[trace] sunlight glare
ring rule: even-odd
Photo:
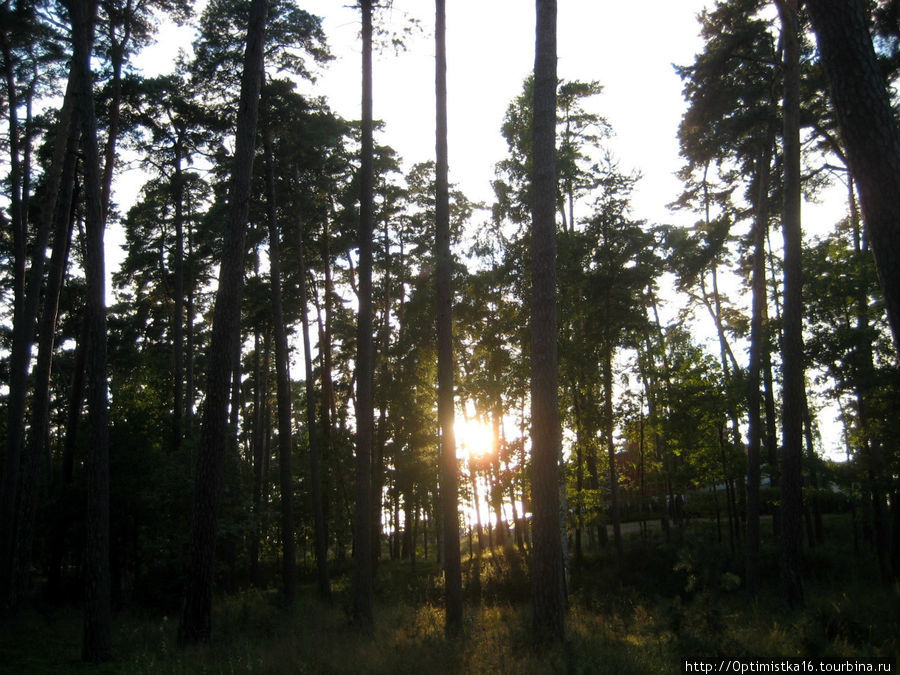
[[[457,445],[457,457],[467,460],[471,457],[479,457],[492,452],[494,441],[492,428],[475,417],[470,419],[456,419],[454,429]]]

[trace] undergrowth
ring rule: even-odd
[[[850,551],[840,541],[807,552],[806,603],[802,609],[788,609],[779,598],[777,585],[765,586],[757,598],[749,599],[742,585],[743,559],[701,525],[694,525],[679,538],[627,541],[621,567],[611,546],[573,564],[565,643],[539,651],[531,645],[530,583],[525,555],[511,548],[464,559],[465,612],[463,637],[448,640],[443,633],[442,579],[435,561],[383,561],[377,569],[375,638],[362,638],[349,623],[349,588],[345,577],[335,578],[335,600],[329,605],[316,600],[313,585],[303,586],[295,606],[285,609],[277,591],[248,590],[216,599],[211,643],[183,651],[175,648],[177,617],[131,607],[117,614],[114,629],[114,662],[90,669],[78,662],[81,623],[77,607],[51,607],[36,601],[14,619],[0,623],[0,671],[19,673],[91,672],[96,673],[401,673],[443,672],[558,673],[680,673],[683,658],[775,659],[788,657],[868,659],[895,659],[900,647],[900,589],[874,583],[874,557]],[[767,578],[777,579],[777,550],[770,545],[763,548],[763,565]]]

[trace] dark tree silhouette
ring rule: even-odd
[[[890,96],[879,68],[861,0],[808,0],[807,7],[817,39],[820,56],[829,80],[832,100],[851,172],[858,185],[864,220],[884,292],[895,347],[900,353],[900,132],[891,105]]]
[[[327,557],[328,547],[324,506],[321,460],[322,452],[324,446],[315,413],[315,395],[314,386],[315,374],[312,361],[309,323],[307,313],[308,295],[306,258],[302,224],[298,222],[298,284],[306,380],[305,384],[307,429],[310,458],[310,472],[314,519],[315,554],[316,558],[318,596],[325,601],[331,598],[331,591]],[[327,410],[328,403],[323,401],[323,409]]]
[[[237,366],[235,360],[238,344],[246,230],[249,208],[260,91],[263,72],[263,51],[268,0],[253,0],[250,8],[236,134],[227,216],[209,352],[206,399],[199,452],[186,574],[185,598],[178,634],[178,644],[185,646],[210,639],[213,568],[223,459],[228,439],[227,410],[232,373]]]
[[[79,117],[82,126],[81,143],[84,172],[86,254],[85,269],[87,287],[86,308],[87,339],[86,370],[87,374],[90,448],[86,464],[87,484],[86,528],[84,562],[85,595],[82,658],[90,662],[101,662],[110,659],[111,639],[111,616],[109,550],[109,460],[107,391],[105,281],[103,237],[104,226],[101,193],[100,159],[99,155],[90,61],[92,34],[96,6],[88,0],[74,0],[69,5],[72,27],[73,63],[76,74]]]
[[[443,555],[445,583],[446,633],[456,635],[462,631],[462,592],[458,513],[458,475],[454,429],[454,370],[453,357],[450,225],[447,131],[446,32],[445,0],[436,0],[436,77],[435,81],[436,103],[436,201],[435,205],[436,235],[438,367],[438,414],[441,430],[441,471],[440,484],[444,550]]]
[[[783,103],[784,191],[783,231],[784,241],[784,301],[782,357],[783,379],[783,420],[781,537],[782,541],[781,575],[784,597],[792,607],[803,602],[801,576],[801,462],[803,446],[803,431],[802,424],[805,396],[803,362],[802,315],[800,134],[799,129],[800,99],[799,38],[799,20],[796,0],[777,0],[781,17],[784,52],[784,99]]]
[[[373,532],[372,491],[372,460],[374,421],[373,387],[374,379],[372,280],[373,253],[372,246],[374,223],[373,207],[374,163],[372,104],[372,0],[361,0],[360,6],[362,17],[362,102],[360,190],[358,240],[359,252],[358,286],[359,308],[357,332],[356,395],[356,501],[354,523],[353,621],[362,633],[371,634],[373,630],[374,560],[372,545]]]
[[[534,549],[532,561],[535,637],[542,642],[563,640],[565,631],[565,590],[559,516],[559,465],[561,434],[558,400],[557,313],[556,284],[556,149],[555,145],[557,76],[556,71],[556,0],[536,0],[536,44],[534,74],[534,119],[532,192],[531,390],[533,522]]]
[[[281,506],[282,568],[283,590],[286,603],[292,604],[295,596],[295,563],[293,485],[291,465],[292,440],[291,393],[287,332],[285,327],[281,285],[281,251],[280,234],[278,230],[274,164],[274,145],[271,136],[267,134],[264,142],[266,166],[267,213],[269,244],[271,300],[276,364],[279,474],[280,478]]]

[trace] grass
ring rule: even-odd
[[[284,608],[276,591],[249,590],[216,599],[211,643],[180,651],[175,646],[177,617],[132,608],[117,614],[114,627],[114,662],[96,668],[79,664],[80,616],[77,608],[34,605],[0,627],[0,671],[19,673],[425,673],[680,673],[682,658],[797,658],[895,659],[900,647],[900,589],[874,584],[874,560],[865,554],[855,555],[839,544],[809,552],[805,608],[792,610],[782,605],[775,586],[765,588],[757,599],[750,601],[741,587],[741,562],[716,541],[710,530],[698,525],[679,543],[627,541],[624,573],[620,575],[612,550],[603,551],[574,568],[565,643],[552,649],[536,650],[530,642],[530,583],[519,555],[508,551],[465,561],[466,605],[464,636],[455,640],[444,637],[441,582],[435,562],[382,562],[378,569],[375,639],[361,638],[349,625],[347,584],[336,578],[336,600],[331,606],[315,601],[313,585],[303,586],[295,607]],[[768,574],[776,570],[776,550],[764,547],[763,558]]]

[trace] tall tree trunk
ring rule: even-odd
[[[359,307],[357,345],[356,408],[357,443],[356,454],[356,507],[354,521],[353,621],[363,634],[372,635],[373,629],[374,563],[372,553],[372,460],[374,421],[373,398],[373,379],[372,261],[374,165],[372,102],[372,0],[361,0],[362,26],[362,105],[360,191],[360,216],[358,236],[360,262],[359,267]]]
[[[307,429],[310,458],[310,467],[314,521],[315,552],[317,573],[317,588],[320,599],[327,600],[331,598],[331,592],[327,556],[327,537],[323,496],[320,457],[320,437],[315,412],[314,372],[312,363],[309,324],[307,314],[308,310],[305,251],[302,223],[298,222],[298,246],[300,314],[303,337],[304,360],[306,379],[305,385],[306,401]],[[327,402],[323,401],[323,408],[327,408]]]
[[[262,528],[261,504],[262,504],[264,429],[263,401],[267,387],[267,377],[268,367],[263,371],[260,358],[261,341],[258,328],[254,333],[253,371],[254,393],[254,406],[253,425],[251,439],[251,452],[253,460],[253,489],[252,496],[253,530],[250,543],[250,582],[257,587],[261,587],[261,578],[259,566],[260,540]],[[268,363],[268,353],[266,354],[264,362]],[[266,340],[266,348],[268,352],[268,340]]]
[[[270,279],[275,348],[277,392],[279,469],[281,498],[282,579],[285,602],[289,605],[293,603],[295,596],[295,576],[296,558],[294,536],[293,499],[294,495],[291,465],[292,443],[291,390],[288,343],[282,301],[280,259],[280,236],[278,231],[275,183],[273,142],[270,135],[265,133],[264,148],[266,163],[267,215],[269,240]]]
[[[605,395],[604,402],[604,434],[609,464],[608,472],[610,492],[612,524],[618,564],[621,568],[623,562],[623,546],[622,542],[620,508],[618,492],[618,468],[616,464],[616,455],[613,437],[614,426],[613,414],[612,343],[608,341],[603,363],[603,378]]]
[[[383,495],[385,475],[385,451],[388,433],[388,406],[387,393],[390,376],[389,350],[391,331],[391,307],[392,285],[389,223],[385,220],[381,231],[384,250],[384,261],[382,271],[383,302],[377,335],[374,339],[373,355],[379,355],[378,379],[378,424],[373,429],[372,494],[372,536],[373,566],[380,560],[382,544],[382,527]],[[373,375],[376,369],[373,356]],[[375,393],[373,388],[373,411]]]
[[[324,307],[324,323],[322,319],[315,288],[312,289],[312,297],[317,309],[319,340],[320,366],[322,386],[321,424],[322,428],[321,441],[321,454],[323,466],[322,479],[322,501],[326,543],[329,539],[328,533],[329,519],[329,487],[331,483],[329,469],[329,463],[333,457],[333,441],[337,416],[334,392],[332,356],[333,286],[331,271],[330,236],[328,217],[323,220],[322,253],[324,268],[324,286],[322,303]]]
[[[438,414],[441,431],[441,461],[440,483],[445,589],[445,633],[454,636],[461,633],[463,619],[461,565],[459,542],[457,461],[454,428],[454,372],[452,338],[452,310],[450,226],[449,203],[446,58],[446,33],[445,0],[436,0],[436,69],[435,82],[436,104],[436,171],[435,236],[437,325],[438,345]]]
[[[818,543],[824,543],[824,538],[822,516],[818,495],[819,484],[818,475],[818,466],[819,458],[815,450],[814,441],[813,419],[810,411],[808,397],[804,395],[803,408],[803,421],[805,448],[807,457],[809,485],[812,489],[812,493],[810,497],[810,508],[813,524],[812,530],[814,537],[811,547]]]
[[[115,166],[116,152],[121,114],[122,86],[122,72],[126,54],[130,43],[134,18],[134,10],[131,0],[127,0],[124,7],[116,7],[122,12],[120,16],[123,34],[119,39],[115,34],[116,21],[112,20],[107,22],[107,37],[109,44],[108,56],[112,69],[111,87],[109,105],[107,111],[108,131],[104,152],[104,161],[102,181],[102,205],[104,218],[108,212],[112,191],[112,182]]]
[[[172,180],[174,212],[175,246],[173,265],[173,289],[172,344],[173,352],[173,387],[172,450],[176,457],[180,455],[184,431],[183,427],[184,413],[184,252],[184,177],[182,169],[182,148],[180,138],[174,147],[175,157],[174,173]]]
[[[106,321],[105,298],[104,231],[99,157],[90,62],[95,6],[89,1],[72,0],[69,7],[72,24],[73,50],[73,67],[77,69],[79,117],[82,127],[81,141],[85,179],[85,215],[86,235],[85,250],[87,346],[86,370],[88,374],[89,450],[86,464],[87,486],[86,531],[84,562],[85,593],[82,656],[88,662],[100,662],[110,659],[111,641],[110,570],[109,545],[109,457],[106,362]]]
[[[8,181],[10,185],[10,223],[12,232],[13,266],[14,324],[23,305],[25,286],[25,273],[27,228],[22,197],[23,171],[20,146],[21,146],[18,93],[15,69],[16,63],[9,40],[9,31],[5,29],[0,32],[0,48],[3,58],[8,124],[7,142],[9,150],[10,166]]]
[[[885,296],[888,315],[896,349],[900,352],[900,134],[891,104],[890,96],[880,70],[867,24],[863,0],[810,0],[806,3],[817,38],[819,53],[830,84],[831,95],[852,175],[857,182],[866,226]]]
[[[185,300],[185,380],[184,384],[185,398],[185,425],[188,433],[193,436],[195,429],[195,414],[194,410],[195,392],[194,359],[194,342],[195,338],[194,325],[194,296],[196,288],[196,274],[194,268],[193,229],[189,221],[187,225],[187,258],[188,264],[184,272],[187,278],[187,294]],[[193,460],[188,463],[189,471],[193,471]],[[193,459],[192,453],[190,453],[189,460]]]
[[[756,176],[756,196],[752,259],[752,312],[750,332],[750,352],[748,374],[748,436],[746,501],[747,513],[746,544],[746,583],[748,592],[752,597],[758,593],[760,582],[760,479],[761,451],[763,431],[761,413],[761,367],[764,338],[763,319],[767,299],[765,277],[765,236],[768,225],[768,205],[771,157],[771,145],[766,138],[766,145],[757,159]]]
[[[668,507],[662,508],[661,523],[667,543],[670,539],[669,507],[674,507],[674,488],[672,458],[664,436],[656,424],[655,439],[655,444],[658,460],[662,463],[663,473],[663,480],[662,491],[668,499]],[[648,294],[650,301],[650,308],[653,314],[655,327],[658,334],[662,366],[662,377],[665,390],[665,398],[671,401],[671,370],[667,352],[666,337],[660,321],[657,303],[652,288],[648,288]],[[648,405],[651,418],[659,414],[665,414],[665,411],[659,411],[656,394],[652,388],[648,386]],[[646,337],[648,353],[652,353],[649,330]],[[676,519],[676,524],[680,529],[681,523],[680,519]]]
[[[476,470],[472,467],[470,459],[469,467],[473,494],[472,498],[476,521],[476,530],[478,543],[479,555],[485,548],[484,531],[481,518],[481,502],[478,489],[477,475]]]
[[[16,507],[22,497],[19,490],[24,442],[28,373],[40,301],[46,250],[52,228],[56,202],[61,186],[62,175],[77,92],[79,74],[73,63],[56,133],[53,156],[48,174],[47,199],[44,203],[34,242],[34,256],[26,278],[24,265],[26,232],[24,207],[22,203],[22,176],[18,156],[14,109],[17,104],[13,95],[8,102],[10,118],[9,140],[11,156],[11,208],[14,254],[14,299],[13,336],[9,367],[9,388],[6,423],[6,451],[3,456],[2,477],[0,484],[0,594],[0,601],[5,605],[16,592],[12,589],[17,525]],[[20,235],[22,239],[21,264],[19,260]],[[16,223],[17,217],[22,219],[21,225]],[[92,35],[86,35],[85,39],[92,40]]]
[[[178,634],[178,644],[185,646],[210,639],[213,569],[223,457],[227,446],[227,415],[229,380],[236,366],[234,356],[238,343],[245,243],[261,81],[263,72],[263,51],[268,0],[253,0],[250,9],[236,133],[236,141],[218,287],[216,298],[208,363],[207,392],[198,462],[186,575],[185,599]]]
[[[33,332],[33,321],[26,320],[26,273],[27,219],[22,201],[23,166],[22,168],[18,92],[15,74],[16,62],[12,54],[8,30],[4,28],[0,33],[0,48],[3,56],[8,118],[8,140],[10,167],[8,178],[10,191],[9,206],[13,265],[13,341],[10,359],[9,389],[6,424],[7,439],[6,450],[3,456],[2,479],[0,486],[0,594],[0,602],[6,604],[12,577],[15,530],[15,516],[24,430],[27,373]],[[36,261],[42,259],[43,250],[38,249]],[[31,276],[36,276],[37,267],[33,264]]]
[[[887,509],[884,499],[885,495],[882,485],[885,464],[882,438],[873,433],[871,402],[875,385],[875,370],[873,348],[868,317],[868,293],[863,284],[859,282],[856,299],[856,343],[854,347],[856,403],[862,455],[867,476],[866,484],[871,498],[873,527],[875,534],[875,545],[881,579],[888,584],[892,581]],[[865,255],[868,247],[860,226],[858,210],[851,180],[849,195],[851,228],[853,232],[854,250],[857,255]]]
[[[69,389],[68,406],[62,446],[62,466],[59,491],[57,498],[49,565],[48,586],[51,597],[55,596],[60,589],[62,573],[62,564],[66,553],[67,535],[72,516],[69,506],[74,482],[75,455],[84,399],[84,384],[88,322],[82,317],[75,348],[72,381]],[[78,201],[73,194],[73,201]]]
[[[583,405],[581,405],[581,396],[574,382],[571,388],[572,392],[576,431],[576,439],[574,444],[575,456],[577,502],[575,510],[575,534],[574,541],[576,562],[580,565],[583,561],[582,533],[584,516],[584,454],[583,449],[587,443],[582,416]],[[518,535],[518,522],[515,522],[516,530]]]
[[[556,232],[555,213],[557,186],[555,137],[557,76],[556,71],[556,39],[557,9],[555,0],[536,0],[536,42],[534,76],[534,121],[532,199],[532,274],[531,325],[532,476],[534,537],[533,566],[534,621],[533,626],[535,637],[539,642],[557,642],[563,639],[565,631],[565,585],[559,525],[559,461],[561,438],[558,397],[556,265]]]
[[[79,121],[74,118],[68,133],[67,146],[60,184],[60,192],[54,210],[54,236],[48,277],[39,328],[38,360],[35,369],[35,381],[30,442],[27,446],[22,475],[22,486],[16,523],[13,576],[10,588],[9,605],[15,609],[17,599],[16,594],[25,585],[31,561],[33,536],[37,507],[40,466],[50,466],[50,381],[59,303],[66,270],[73,229],[74,212],[72,207],[80,129]]]
[[[323,224],[323,253],[325,286],[323,296],[323,302],[325,313],[324,330],[320,330],[322,341],[321,355],[322,363],[323,395],[325,399],[323,406],[323,427],[327,435],[325,447],[326,452],[330,451],[330,441],[332,426],[337,418],[336,400],[334,393],[332,353],[332,343],[333,307],[334,287],[332,278],[329,222],[326,217]]]
[[[782,352],[783,394],[782,507],[781,526],[782,546],[781,573],[784,598],[792,607],[803,603],[803,591],[801,579],[801,462],[803,446],[802,427],[804,391],[802,327],[801,216],[801,192],[799,126],[799,24],[796,0],[778,0],[784,46],[784,101],[783,105],[784,129],[784,207],[783,222],[784,244],[784,334]]]

